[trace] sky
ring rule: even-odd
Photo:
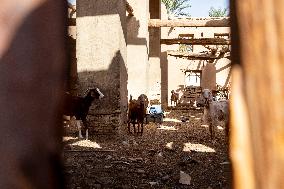
[[[75,4],[76,0],[69,0],[67,1],[73,4]]]
[[[218,8],[228,8],[229,6],[229,0],[190,0],[191,8],[189,8],[189,12],[192,17],[204,17],[208,16],[208,12],[211,7]],[[76,0],[67,0],[73,4],[75,4]]]
[[[229,8],[229,1],[227,0],[190,0],[191,8],[189,8],[189,14],[193,17],[204,17],[208,16],[208,12],[211,7],[217,8]]]

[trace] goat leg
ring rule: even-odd
[[[135,121],[133,122],[134,134],[136,134]],[[138,126],[138,133],[139,131],[139,124]]]
[[[128,131],[131,135],[130,126],[131,122],[129,120],[128,122]]]
[[[138,129],[137,136],[140,132],[140,121],[138,121]]]
[[[89,134],[88,133],[88,129],[86,129],[86,140],[88,140]]]
[[[134,125],[135,131],[135,133],[138,133],[139,131],[139,123],[137,121],[137,129],[136,131],[136,126],[135,127]],[[135,126],[136,124],[136,123],[135,121]]]
[[[80,124],[80,121],[78,120],[76,120],[76,124],[78,131],[78,138],[81,139],[83,138],[81,128],[82,128]]]
[[[209,125],[209,129],[211,137],[212,140],[214,137],[213,124],[211,122]]]
[[[143,120],[141,123],[141,137],[143,133]]]
[[[86,136],[89,126],[89,125],[86,119],[82,119],[83,125],[84,125],[83,130],[86,137],[88,136]]]

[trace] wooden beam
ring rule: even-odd
[[[217,59],[224,58],[224,56],[218,56],[209,54],[199,53],[183,52],[176,51],[171,50],[167,51],[167,53],[169,56],[172,56],[181,58],[185,58],[193,60],[213,60]],[[225,58],[229,58],[231,56],[225,56]]]
[[[199,45],[230,45],[230,40],[221,38],[202,38],[198,39],[161,39],[161,44],[171,45],[176,44],[182,44]]]
[[[230,34],[228,33],[214,33],[214,36],[217,37],[222,37],[227,36],[225,37],[230,37]]]
[[[217,57],[215,56],[213,56],[209,54],[201,54],[188,52],[184,52],[169,50],[168,52],[167,50],[167,54],[170,56],[173,56],[181,58],[195,59],[198,60],[204,60],[217,59]]]
[[[230,27],[230,21],[228,17],[224,17],[226,18],[199,18],[181,19],[168,20],[154,19],[150,19],[148,25],[148,27]]]
[[[68,18],[68,24],[67,22],[68,26],[76,26],[76,18]]]

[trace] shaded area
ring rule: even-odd
[[[138,37],[139,30],[140,26],[140,21],[134,16],[127,16],[126,20],[127,24],[127,44],[132,45],[137,45],[146,46],[147,48],[147,52],[149,52],[148,43],[147,45],[147,40],[146,38],[142,38]]]
[[[84,82],[76,82],[72,84],[71,91],[75,94],[79,96],[83,96],[83,92],[90,88],[98,87],[105,96],[100,100],[95,100],[90,108],[87,119],[90,124],[90,134],[93,135],[98,133],[103,134],[115,134],[119,128],[120,123],[124,123],[126,120],[127,106],[127,84],[128,76],[126,68],[125,63],[121,55],[120,51],[117,51],[110,64],[107,70],[89,71],[79,72],[78,75],[79,80]]]

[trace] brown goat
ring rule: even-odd
[[[179,94],[177,93],[173,90],[171,92],[171,106],[173,104],[175,107],[177,105],[179,97]]]
[[[135,134],[136,132],[135,124],[137,123],[138,125],[138,129],[137,133],[141,133],[142,136],[143,132],[143,125],[144,119],[146,115],[146,109],[148,105],[148,99],[146,95],[143,94],[139,96],[137,100],[131,98],[133,97],[130,95],[129,105],[128,114],[128,122],[127,120],[128,126],[128,132],[131,133],[130,129],[130,125],[131,123],[133,124],[134,132]],[[141,132],[140,129],[140,124],[141,126]]]

